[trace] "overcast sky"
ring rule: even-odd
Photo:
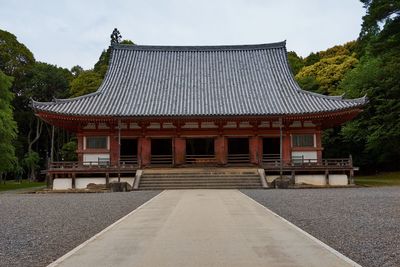
[[[205,45],[266,43],[287,40],[287,48],[303,56],[321,50],[356,39],[359,33],[362,17],[365,12],[358,0],[338,0],[334,1],[320,0],[166,0],[111,0],[0,0],[0,29],[11,32],[34,53],[37,60],[69,68],[75,65],[80,65],[86,69],[93,67],[103,49],[109,45],[109,37],[114,27],[119,29],[124,39],[129,39],[138,44],[177,45]]]

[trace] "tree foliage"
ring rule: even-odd
[[[17,126],[14,120],[13,115],[13,109],[11,103],[12,103],[13,95],[10,90],[12,83],[12,78],[6,75],[0,70],[0,153],[1,157],[0,164],[0,175],[6,172],[13,170],[13,166],[16,164],[15,149],[13,143],[17,135]]]
[[[342,92],[339,87],[340,82],[344,77],[347,72],[352,69],[357,65],[358,61],[353,55],[334,55],[334,56],[322,58],[321,60],[316,63],[312,65],[303,67],[296,75],[296,79],[300,81],[303,86],[308,77],[313,77],[313,83],[318,85],[316,92],[319,93],[329,95],[341,94]],[[305,88],[308,89],[315,90],[313,86],[312,88]]]
[[[71,96],[74,97],[81,96],[90,93],[95,92],[99,87],[101,83],[103,78],[101,74],[93,70],[88,70],[90,71],[85,71],[83,72],[76,78],[71,82],[70,93]]]

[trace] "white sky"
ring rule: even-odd
[[[359,0],[338,0],[334,1],[320,0],[199,0],[124,0],[0,0],[0,29],[6,30],[12,33],[33,52],[37,60],[69,68],[75,65],[80,65],[86,69],[92,68],[102,51],[109,45],[110,35],[114,27],[118,28],[124,39],[129,39],[138,44],[149,45],[192,45],[249,44],[275,42],[286,40],[288,51],[295,51],[302,56],[356,39],[359,33],[363,16],[365,12]]]

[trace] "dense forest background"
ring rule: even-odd
[[[339,44],[326,50],[313,53],[303,58],[292,52],[287,53],[294,76],[303,89],[327,95],[344,95],[350,99],[367,95],[369,102],[364,111],[355,119],[343,125],[324,132],[323,144],[325,148],[324,157],[343,157],[352,154],[356,165],[364,172],[400,170],[400,0],[361,0],[366,10],[361,31],[357,39],[344,44]],[[53,128],[37,119],[30,107],[30,98],[40,101],[50,101],[54,98],[66,98],[82,95],[95,91],[102,81],[107,69],[110,53],[109,48],[103,51],[93,69],[85,70],[77,65],[69,70],[45,63],[36,61],[32,52],[11,33],[0,29],[0,178],[27,178],[34,180],[38,178],[38,170],[45,168],[48,160],[75,160],[76,141],[73,135],[61,129]],[[115,28],[110,37],[112,43],[121,43],[134,44],[129,40],[123,40],[119,32]],[[51,145],[52,136],[55,144]]]

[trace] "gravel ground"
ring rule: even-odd
[[[124,193],[70,194],[0,194],[0,266],[45,266],[83,242],[159,193],[159,191],[139,191]]]
[[[246,194],[304,230],[365,267],[386,266],[400,266],[400,187],[388,187],[384,188],[355,188],[333,189],[308,189],[286,190],[241,190]]]

